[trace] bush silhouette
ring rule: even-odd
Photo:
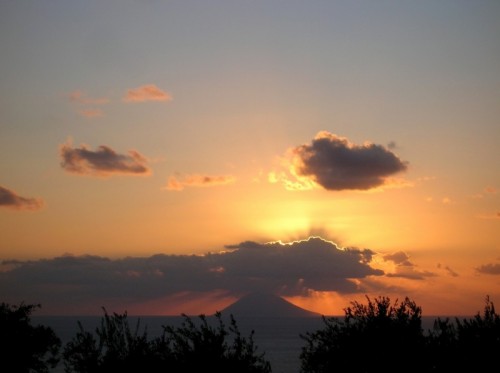
[[[354,301],[345,311],[344,320],[323,317],[325,325],[323,329],[300,336],[307,342],[300,353],[302,373],[337,372],[398,372],[402,370],[409,372],[487,371],[496,364],[496,358],[500,353],[500,318],[493,305],[488,296],[483,313],[468,319],[455,318],[455,324],[448,319],[437,318],[432,329],[425,334],[421,325],[421,308],[408,298],[401,303],[391,303],[388,297],[379,297],[373,301],[367,297],[367,306]]]
[[[409,372],[422,372],[422,353],[425,345],[423,331],[421,324],[421,308],[408,298],[399,304],[397,300],[393,305],[388,297],[379,297],[372,301],[368,296],[366,305],[356,302],[351,302],[351,306],[343,310],[345,314],[344,319],[322,317],[325,324],[324,329],[308,333],[301,336],[306,342],[300,355],[302,372],[377,372],[381,371],[394,372],[403,370]],[[404,367],[396,363],[396,361],[406,362]]]
[[[145,330],[139,334],[140,323],[139,319],[134,330],[130,329],[126,313],[109,315],[105,309],[100,327],[96,328],[95,334],[85,331],[82,324],[78,322],[79,330],[74,338],[66,344],[63,354],[66,372],[74,372],[85,373],[118,371],[123,372],[132,372],[147,371],[148,366],[152,364],[150,347]]]
[[[40,308],[40,305],[26,305],[22,303],[18,306],[5,303],[0,303],[0,360],[4,367],[9,367],[9,372],[17,373],[40,372],[49,372],[49,368],[54,368],[58,362],[58,355],[61,342],[52,329],[45,326],[32,326],[30,316],[35,309]]]
[[[229,330],[224,324],[221,313],[217,312],[215,316],[215,326],[211,326],[204,315],[199,316],[199,321],[197,325],[189,316],[183,315],[184,321],[180,327],[165,326],[163,335],[157,342],[156,349],[172,370],[178,372],[198,372],[205,371],[251,373],[262,373],[271,372],[270,363],[264,358],[264,354],[258,354],[253,339],[253,330],[248,339],[242,336],[232,315]]]
[[[263,354],[259,355],[253,340],[253,333],[247,338],[241,336],[233,317],[228,330],[224,324],[220,313],[215,314],[216,326],[211,326],[204,315],[199,316],[199,323],[194,322],[190,317],[183,315],[184,319],[181,327],[164,326],[162,335],[149,341],[146,330],[140,332],[139,319],[134,330],[130,328],[126,313],[109,315],[104,309],[104,316],[94,334],[84,330],[80,322],[78,334],[65,346],[64,355],[65,372],[69,373],[128,372],[199,372],[203,371],[263,373],[271,372],[270,364],[264,358]]]
[[[455,318],[454,325],[448,318],[443,320],[439,318],[434,322],[434,327],[429,336],[429,354],[432,358],[431,366],[433,371],[438,372],[446,372],[451,370],[468,371],[486,371],[495,363],[496,357],[500,355],[500,317],[495,311],[494,305],[488,295],[485,300],[485,304],[482,317],[479,311],[473,318],[467,319]]]

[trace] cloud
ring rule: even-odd
[[[40,209],[43,205],[43,201],[39,198],[35,198],[25,197],[20,196],[15,192],[4,187],[0,186],[0,207],[4,207],[16,210],[36,210]]]
[[[48,308],[72,306],[77,311],[79,306],[94,304],[98,307],[114,302],[133,304],[148,302],[183,293],[207,293],[218,291],[227,294],[239,295],[254,291],[267,291],[282,295],[299,295],[311,290],[345,293],[363,292],[358,280],[385,274],[381,270],[372,268],[370,264],[375,253],[368,249],[340,248],[332,242],[316,237],[284,244],[279,242],[261,243],[249,241],[229,246],[223,251],[201,255],[156,255],[148,257],[129,257],[121,259],[112,259],[95,256],[68,256],[32,261],[3,261],[4,270],[0,272],[0,299],[13,303],[23,300],[27,302],[39,302]]]
[[[194,174],[190,175],[187,175],[183,177],[179,177],[174,175],[170,176],[167,183],[166,189],[169,190],[181,191],[186,187],[208,187],[224,185],[231,184],[235,182],[235,178],[230,175],[217,175],[213,176],[207,175]]]
[[[317,134],[310,144],[304,144],[290,149],[288,156],[290,173],[296,181],[288,185],[288,189],[310,189],[312,183],[328,190],[367,190],[383,186],[387,186],[394,182],[390,177],[396,174],[407,170],[407,163],[399,159],[389,148],[371,143],[360,145],[353,144],[348,139],[323,131]]]
[[[387,144],[387,148],[393,150],[393,149],[397,149],[398,147],[397,143],[395,141],[391,141]]]
[[[402,251],[399,251],[392,254],[387,254],[382,257],[385,261],[392,262],[395,266],[395,272],[386,274],[387,277],[398,277],[410,279],[415,280],[422,280],[427,277],[433,277],[437,275],[433,272],[427,271],[420,271],[410,260],[410,256]]]
[[[107,98],[92,98],[82,91],[77,90],[72,92],[68,95],[70,101],[77,104],[84,105],[104,105],[109,103],[111,101]]]
[[[79,114],[84,117],[88,118],[92,118],[99,117],[103,116],[103,111],[100,109],[84,109],[79,111]]]
[[[384,260],[394,262],[396,265],[401,266],[413,266],[413,265],[409,260],[409,256],[405,253],[401,251],[392,254],[388,254],[383,256]]]
[[[437,268],[445,270],[449,276],[455,277],[459,277],[459,274],[453,270],[453,269],[448,266],[444,266],[439,263],[437,264]]]
[[[487,186],[484,190],[486,193],[491,194],[497,194],[499,190],[498,189],[498,188],[491,186]]]
[[[476,268],[476,271],[482,274],[496,275],[500,275],[500,263],[491,263],[482,265],[481,266]]]
[[[88,149],[84,144],[78,148],[74,148],[70,142],[60,146],[60,155],[62,159],[61,166],[68,172],[81,175],[104,176],[109,176],[114,174],[131,175],[149,175],[151,172],[147,165],[147,159],[137,151],[133,150],[128,151],[128,154],[119,154],[109,147],[105,145],[101,145],[95,151]]]
[[[129,89],[125,95],[123,99],[126,102],[132,103],[136,103],[150,101],[168,101],[172,100],[172,96],[168,93],[162,90],[153,84],[148,84],[133,89]]]

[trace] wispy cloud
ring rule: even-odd
[[[104,145],[99,146],[96,150],[91,150],[85,145],[76,148],[72,146],[71,141],[60,146],[60,155],[62,159],[61,167],[69,172],[81,175],[102,176],[109,176],[114,174],[131,175],[149,175],[151,171],[147,164],[147,159],[141,154],[134,150],[129,150],[127,154],[119,154],[108,146]]]
[[[32,261],[7,261],[3,262],[4,271],[0,271],[0,299],[11,302],[40,302],[47,309],[66,309],[71,305],[78,313],[78,308],[94,304],[97,308],[115,301],[125,303],[142,303],[188,293],[207,293],[219,291],[236,296],[255,291],[265,291],[283,295],[295,295],[306,294],[309,290],[348,293],[364,292],[359,282],[374,276],[383,276],[384,272],[371,266],[374,252],[368,249],[340,248],[335,243],[316,237],[307,239],[284,244],[280,242],[260,243],[249,241],[234,245],[228,245],[223,251],[201,255],[156,255],[149,257],[129,257],[121,259],[112,259],[94,256],[68,256]]]
[[[99,117],[103,116],[103,111],[100,109],[83,109],[78,112],[81,116],[88,118],[92,118]]]
[[[498,193],[499,191],[499,189],[495,187],[491,186],[487,186],[484,190],[485,192],[489,194],[493,194],[493,195]]]
[[[17,193],[2,186],[0,186],[0,207],[10,208],[16,210],[36,210],[40,209],[43,205],[43,200],[39,198],[23,197],[17,194]]]
[[[187,187],[209,187],[225,185],[231,184],[235,182],[235,177],[228,175],[210,175],[193,174],[189,175],[181,176],[177,175],[173,175],[169,177],[166,188],[167,190],[180,191]]]
[[[128,90],[122,100],[129,103],[137,103],[151,101],[168,101],[172,100],[172,96],[170,94],[156,86],[155,84],[149,84]]]
[[[441,268],[445,270],[448,275],[453,277],[457,277],[460,275],[452,269],[451,270],[450,266],[443,266],[440,264],[438,264],[438,268]]]
[[[76,103],[82,105],[104,105],[109,103],[111,101],[107,98],[103,97],[99,98],[95,98],[89,97],[86,93],[82,91],[77,90],[72,92],[68,95],[69,100],[74,103]]]
[[[304,144],[290,149],[286,157],[288,161],[288,168],[291,178],[282,173],[279,178],[288,189],[310,189],[314,184],[328,190],[368,190],[383,186],[387,186],[396,182],[390,176],[407,170],[407,162],[403,161],[387,147],[370,143],[359,145],[353,144],[346,138],[324,131],[317,134],[310,144]],[[399,186],[408,186],[404,182]]]
[[[69,101],[79,107],[76,111],[77,111],[78,115],[88,118],[93,118],[100,117],[104,115],[103,111],[99,108],[94,107],[99,106],[107,104],[111,101],[107,98],[103,97],[99,98],[94,98],[90,97],[84,92],[79,90],[75,90],[68,95]]]

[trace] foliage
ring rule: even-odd
[[[492,364],[492,358],[500,354],[500,316],[495,312],[495,308],[493,303],[487,295],[482,317],[479,311],[473,318],[467,319],[463,319],[455,318],[455,324],[452,324],[449,319],[442,320],[438,318],[435,322],[434,327],[429,336],[429,354],[433,357],[432,366],[433,370],[437,372],[453,370],[476,371],[482,371],[488,369]]]
[[[195,323],[192,319],[185,315],[183,323],[180,327],[165,326],[163,335],[159,341],[157,350],[161,353],[164,359],[169,362],[168,366],[173,368],[173,371],[185,372],[214,371],[221,372],[262,373],[271,372],[270,362],[266,361],[263,354],[257,354],[257,349],[253,340],[253,330],[248,339],[242,336],[232,315],[228,331],[219,312],[215,316],[215,326],[210,325],[207,319],[204,315],[199,316],[199,324]]]
[[[495,363],[494,358],[500,354],[500,317],[495,311],[493,304],[487,296],[483,316],[479,313],[472,318],[461,320],[457,317],[454,324],[449,318],[443,319],[437,318],[432,329],[426,335],[421,326],[421,308],[407,298],[401,303],[396,302],[392,305],[388,297],[379,297],[373,301],[367,297],[368,305],[352,302],[352,306],[345,309],[345,315],[343,321],[336,318],[323,318],[325,325],[323,329],[301,336],[307,342],[300,353],[302,373],[338,372],[394,372],[402,370],[409,372],[485,371]],[[395,363],[404,361],[404,365]]]
[[[74,338],[65,346],[63,354],[66,372],[74,372],[85,373],[119,371],[124,372],[134,372],[141,371],[151,363],[150,358],[151,353],[146,331],[139,333],[140,322],[139,319],[134,330],[130,329],[126,312],[122,315],[115,313],[110,316],[104,308],[104,316],[101,320],[101,325],[95,331],[95,335],[84,330],[82,324],[78,322],[79,330]]]
[[[421,371],[421,355],[424,345],[424,338],[421,323],[421,308],[408,298],[399,304],[397,300],[393,305],[388,297],[380,297],[372,300],[367,296],[367,305],[356,302],[351,302],[351,306],[343,310],[345,314],[344,319],[322,317],[326,328],[300,336],[307,342],[300,355],[302,372],[333,372],[337,371],[362,372],[370,372],[381,371],[390,372],[401,371],[401,366],[395,365],[393,361],[404,361],[412,363],[404,367],[404,371]]]
[[[40,305],[27,305],[22,303],[18,306],[5,303],[0,303],[0,358],[3,366],[8,366],[11,372],[17,373],[32,372],[49,372],[49,368],[54,368],[58,362],[58,355],[61,342],[52,329],[48,327],[39,325],[34,327],[31,323],[30,316],[36,308],[40,308]]]
[[[211,326],[204,315],[199,316],[200,323],[195,323],[190,317],[183,315],[184,319],[181,327],[163,326],[163,334],[149,342],[146,331],[139,333],[139,320],[133,332],[129,326],[126,313],[109,315],[104,309],[105,314],[100,327],[96,329],[95,334],[88,332],[79,324],[80,331],[66,346],[64,350],[65,372],[70,373],[94,373],[115,371],[126,372],[197,372],[201,371],[267,373],[271,371],[269,362],[264,359],[263,354],[258,356],[252,333],[248,339],[241,336],[234,318],[231,317],[231,325],[227,331],[220,313],[216,314],[216,326]]]

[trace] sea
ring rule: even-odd
[[[298,373],[300,369],[300,354],[305,342],[301,335],[324,328],[324,323],[321,317],[241,317],[236,319],[236,323],[242,335],[247,338],[253,330],[253,339],[258,353],[264,353],[264,357],[270,362],[273,373]],[[98,316],[31,316],[32,325],[43,325],[51,327],[61,340],[63,346],[75,336],[78,330],[78,323],[80,321],[85,331],[93,332],[100,324],[102,317]],[[140,326],[139,330],[143,331],[146,327],[148,337],[153,338],[162,334],[162,325],[180,326],[184,318],[180,316],[128,316],[127,318],[132,331],[139,320]],[[432,328],[434,320],[438,317],[424,316],[421,321],[424,331]],[[64,373],[63,363],[60,363],[53,373]],[[198,316],[190,316],[193,321],[197,320]],[[229,326],[229,320],[224,319],[225,325]]]

